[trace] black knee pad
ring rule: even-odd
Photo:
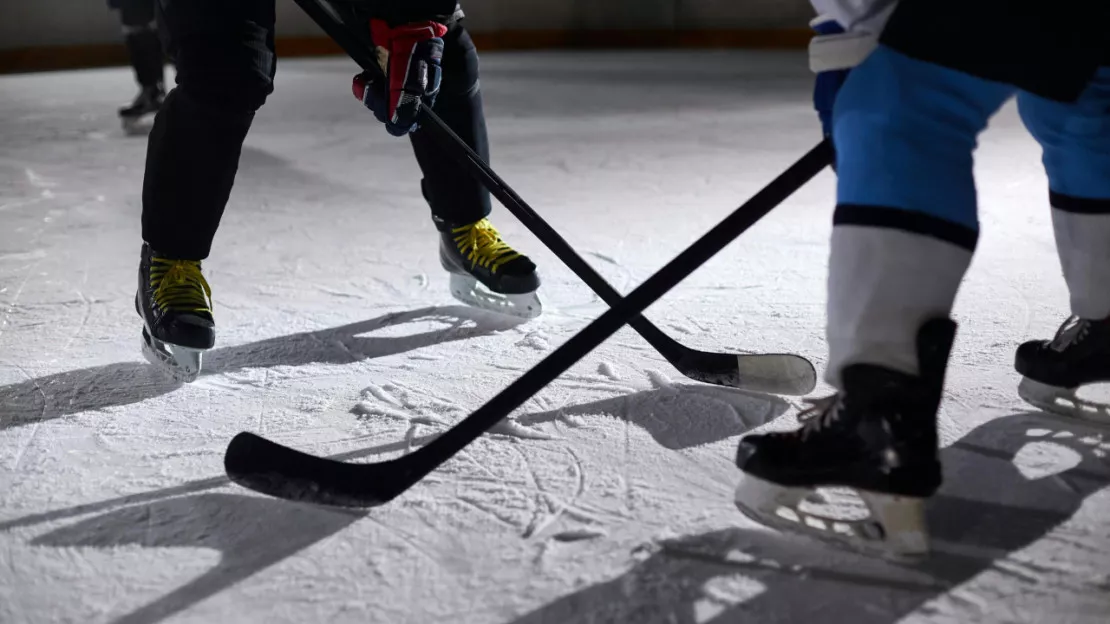
[[[241,42],[230,41],[224,42],[201,41],[194,45],[187,43],[178,46],[175,55],[178,85],[186,89],[192,99],[201,105],[233,114],[253,113],[263,106],[269,94],[273,93],[274,53],[264,45],[245,45]]]
[[[272,91],[272,85],[261,81],[253,83],[230,80],[179,80],[177,88],[195,109],[213,115],[232,117],[253,116],[264,104],[268,96]]]
[[[274,0],[237,0],[231,3],[220,0],[158,0],[159,24],[177,68],[177,82],[192,102],[203,109],[233,115],[249,115],[258,110],[272,92],[276,65],[274,46]]]

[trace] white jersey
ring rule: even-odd
[[[873,35],[879,35],[899,0],[810,0],[812,5],[820,16],[837,21],[847,31],[853,33],[867,33]]]

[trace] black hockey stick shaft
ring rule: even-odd
[[[622,296],[575,251],[573,247],[522,198],[460,137],[430,108],[424,107],[421,113],[423,130],[432,133],[447,154],[474,177],[581,279],[611,308],[622,300]],[[670,337],[642,314],[638,314],[628,324],[682,374],[700,381],[722,385],[739,385],[786,394],[804,394],[811,391],[817,380],[812,365],[799,356],[792,356],[805,366],[800,385],[789,379],[762,379],[763,385],[745,384],[739,376],[737,355],[703,352],[689,348]],[[296,0],[303,10],[363,69],[381,79],[382,73],[368,39],[358,37],[326,0]]]
[[[235,482],[260,492],[287,499],[354,507],[370,507],[386,503],[402,493],[474,441],[607,339],[622,326],[657,300],[819,173],[829,162],[832,147],[826,139],[742,206],[658,271],[625,298],[562,345],[485,404],[423,447],[399,458],[371,464],[350,464],[311,455],[283,446],[251,433],[242,432],[231,441],[225,454],[225,470]]]

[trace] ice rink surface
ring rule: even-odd
[[[984,233],[958,303],[959,334],[941,419],[947,482],[929,512],[941,551],[919,568],[901,568],[760,528],[742,518],[731,502],[736,441],[748,432],[795,426],[801,400],[731,391],[686,381],[631,330],[622,331],[517,411],[510,420],[397,500],[365,514],[286,503],[241,490],[222,477],[222,452],[233,434],[246,429],[321,455],[360,450],[366,460],[397,456],[464,417],[606,309],[604,304],[506,211],[495,205],[494,223],[541,266],[545,316],[524,324],[463,307],[450,297],[411,149],[385,133],[348,93],[353,63],[331,59],[280,62],[275,93],[257,118],[242,156],[238,181],[205,271],[214,289],[218,337],[201,379],[183,388],[164,382],[140,357],[140,321],[134,311],[145,139],[123,136],[114,111],[135,92],[129,71],[120,69],[0,77],[0,622],[7,623],[563,623],[1105,623],[1110,614],[1110,430],[1041,416],[1018,400],[1012,351],[1024,339],[1050,336],[1067,313],[1067,298],[1055,253],[1039,152],[1009,106],[985,133],[977,161]],[[809,102],[810,77],[800,54],[691,52],[486,54],[482,78],[496,170],[620,290],[628,292],[814,145],[820,133]],[[745,352],[796,352],[824,364],[824,289],[835,178],[827,171],[653,307],[647,316],[689,346]]]

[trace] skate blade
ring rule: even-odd
[[[1079,388],[1066,388],[1046,384],[1024,377],[1018,387],[1018,393],[1021,398],[1032,405],[1054,414],[1101,424],[1110,425],[1110,405],[1089,401],[1078,397],[1076,393]]]
[[[191,383],[198,377],[202,367],[203,350],[168,344],[151,337],[144,327],[143,334],[142,352],[147,361],[168,375],[175,381],[179,383]]]
[[[740,512],[754,521],[780,531],[802,535],[838,545],[870,555],[878,555],[897,563],[916,563],[929,554],[928,536],[925,524],[925,499],[853,489],[863,501],[870,513],[866,519],[835,519],[805,512],[800,509],[801,503],[813,495],[815,489],[781,486],[744,473],[735,493],[735,503]]]
[[[491,291],[472,277],[451,273],[450,278],[450,289],[453,296],[458,300],[468,305],[493,312],[524,319],[533,319],[539,317],[543,310],[541,301],[536,293],[514,294],[504,294]]]

